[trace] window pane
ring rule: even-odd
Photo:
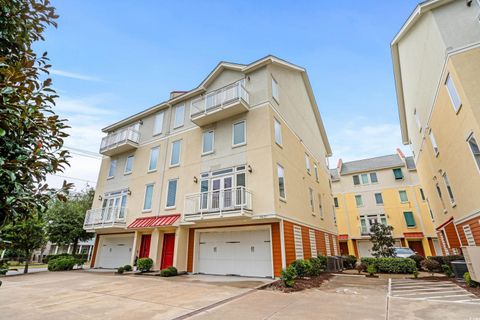
[[[408,202],[408,197],[406,191],[399,191],[400,198],[401,202]]]
[[[475,160],[478,168],[480,169],[480,150],[477,142],[473,135],[468,139],[468,141],[469,145]]]
[[[240,173],[242,174],[237,174],[236,177],[236,185],[237,187],[241,186],[245,187],[246,186],[245,179],[245,173]]]
[[[334,204],[337,209],[339,207],[338,198],[336,197],[334,197]]]
[[[134,156],[132,155],[133,156],[128,156],[126,160],[125,169],[125,173],[128,173],[132,171],[133,163]]]
[[[424,192],[422,188],[419,189],[422,200],[425,201],[425,197]]]
[[[157,114],[156,114],[154,122],[154,129],[153,133],[154,135],[159,134],[161,133],[163,129],[164,113],[165,112],[161,112]]]
[[[314,168],[316,181],[319,181],[318,168],[316,164],[314,164]]]
[[[159,147],[154,147],[156,148],[152,148],[150,154],[150,159],[148,171],[151,171],[157,169],[157,165],[159,152]]]
[[[360,184],[360,180],[358,175],[354,175],[353,177],[353,181],[354,185],[358,185]]]
[[[445,174],[444,172],[443,177],[445,184],[450,200],[451,203],[455,203],[455,200],[452,189],[450,184],[446,172]]]
[[[167,199],[167,203],[166,206],[169,207],[174,207],[176,202],[176,194],[177,184],[177,180],[170,180],[168,183]]]
[[[446,85],[452,104],[455,111],[456,111],[460,108],[461,104],[461,101],[457,91],[454,83],[449,73],[446,80]]]
[[[378,182],[377,175],[376,173],[370,173],[370,177],[371,183],[376,183]]]
[[[430,131],[429,136],[432,146],[434,150],[435,154],[438,154],[439,153],[439,149],[434,136],[433,131]]]
[[[203,132],[203,151],[201,152],[206,153],[213,152],[214,136],[214,131]]]
[[[363,200],[361,195],[356,195],[355,198],[357,207],[358,206],[362,206],[363,204]]]
[[[146,187],[145,194],[143,210],[151,210],[152,206],[152,205],[153,185],[147,185]]]
[[[383,204],[383,198],[381,193],[375,193],[375,199],[377,204]]]
[[[170,165],[178,165],[180,162],[180,154],[181,144],[181,140],[176,141],[172,142],[172,147],[171,160]]]
[[[116,160],[111,160],[108,174],[108,177],[113,177],[116,171],[117,164],[117,160],[115,159]]]
[[[245,123],[243,120],[242,122],[236,123],[233,126],[233,145],[238,145],[243,144],[246,142],[245,131]]]
[[[274,122],[275,136],[275,142],[280,145],[282,145],[282,138],[281,125],[275,118]]]
[[[278,84],[275,80],[275,79],[272,78],[272,95],[277,101],[278,103],[279,99],[279,95]]]
[[[279,189],[279,195],[281,198],[285,198],[285,186],[284,169],[279,165],[277,165],[277,170]]]
[[[415,223],[414,217],[412,212],[404,212],[405,222],[406,220],[407,227],[415,227],[416,224]]]
[[[174,128],[181,126],[184,124],[184,123],[185,105],[180,105],[175,108],[175,117]]]
[[[368,174],[362,174],[361,176],[362,180],[362,184],[367,184],[369,183]]]
[[[310,172],[310,161],[308,155],[305,155],[306,168],[307,172]]]
[[[314,207],[313,192],[312,188],[309,188],[309,199],[312,212],[313,210],[314,212]]]
[[[396,180],[400,180],[403,179],[403,174],[401,169],[399,168],[395,168],[397,169],[393,169],[393,172]]]

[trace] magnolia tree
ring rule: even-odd
[[[372,250],[372,255],[375,257],[395,257],[394,247],[395,241],[392,236],[393,227],[379,223],[374,223],[371,227],[370,232],[371,230],[371,242],[373,243]]]
[[[32,45],[39,40],[44,40],[43,33],[48,26],[56,26],[57,15],[48,0],[0,0],[0,227],[6,222],[24,221],[27,217],[44,212],[48,203],[53,196],[63,197],[63,193],[71,186],[65,182],[60,191],[52,189],[45,183],[47,175],[62,171],[68,163],[69,153],[62,149],[64,140],[67,136],[65,120],[59,118],[53,111],[57,95],[51,87],[52,81],[48,78],[49,62],[46,52],[38,56],[32,49]]]

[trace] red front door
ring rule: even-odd
[[[342,256],[345,255],[349,255],[348,245],[347,242],[339,242],[340,246],[340,253]]]
[[[408,243],[409,247],[419,255],[425,257],[425,255],[422,242],[421,241],[417,241],[409,240]]]
[[[164,237],[162,254],[161,269],[164,269],[169,267],[173,265],[174,250],[175,240],[175,235],[174,233],[170,233],[168,234],[164,234]]]
[[[148,258],[149,256],[150,247],[151,239],[151,235],[142,235],[141,239],[141,243],[139,255],[139,258]]]

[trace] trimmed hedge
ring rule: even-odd
[[[449,266],[450,267],[452,267],[451,263],[452,261],[461,260],[465,260],[463,256],[461,255],[451,255],[449,256],[429,256],[428,259],[430,259],[434,260],[438,262],[440,266],[445,264]]]
[[[137,262],[137,267],[139,271],[144,272],[150,271],[150,270],[153,266],[153,260],[150,258],[139,258]]]
[[[71,256],[62,256],[64,257],[59,257],[54,259],[50,259],[48,263],[48,270],[51,271],[63,271],[72,270],[75,265],[78,264],[78,259],[75,258]]]
[[[167,268],[160,271],[160,276],[163,277],[169,277],[176,276],[178,275],[178,271],[174,266]]]
[[[350,255],[345,255],[347,256],[342,256],[343,260],[343,267],[346,269],[354,269],[356,264],[357,260],[356,256]]]
[[[409,258],[371,258],[363,257],[360,262],[368,268],[369,265],[374,265],[378,273],[390,273],[409,274],[413,273],[416,269],[416,262]]]

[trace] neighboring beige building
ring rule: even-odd
[[[279,276],[282,269],[295,259],[306,258],[319,254],[332,255],[338,253],[338,243],[329,173],[325,159],[332,153],[305,69],[271,55],[247,65],[221,62],[196,89],[184,92],[173,92],[169,100],[106,127],[100,150],[104,156],[99,175],[94,203],[85,220],[85,228],[97,234],[92,267],[112,268],[133,263],[137,257],[151,257],[154,261],[154,269],[161,269],[173,265],[181,271],[212,274],[231,274],[272,277]]]
[[[370,227],[375,223],[382,223],[393,227],[393,235],[397,247],[408,247],[425,257],[442,253],[438,242],[433,224],[433,218],[429,209],[422,189],[419,184],[415,164],[412,157],[405,157],[403,153],[397,149],[397,153],[389,155],[343,163],[340,158],[337,168],[331,170],[334,197],[339,233],[340,249],[343,256],[348,254],[360,257],[371,257]]]
[[[412,148],[420,180],[434,217],[434,221],[444,254],[464,253],[480,245],[480,148],[480,5],[479,1],[451,0],[430,0],[419,4],[394,39],[391,45],[402,136],[404,144],[409,144]]]

